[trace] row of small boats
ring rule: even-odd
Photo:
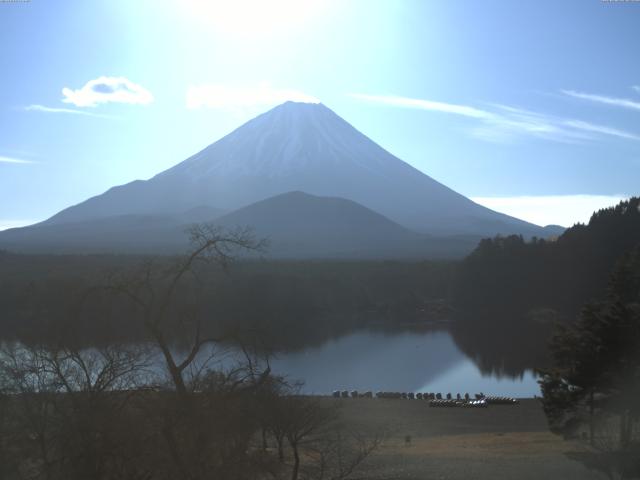
[[[488,406],[488,402],[484,399],[478,400],[469,400],[467,401],[450,399],[452,400],[442,399],[436,399],[429,402],[429,407],[453,407],[476,408],[485,408]]]
[[[370,391],[363,392],[343,390],[335,390],[332,397],[339,398],[368,398],[395,399],[426,400],[430,401],[430,406],[441,407],[461,406],[468,407],[485,407],[490,404],[499,405],[513,405],[519,403],[517,399],[512,397],[496,396],[487,396],[482,392],[474,394],[472,398],[469,393],[462,394],[458,393],[454,395],[450,393],[445,394],[433,392],[397,392],[381,391],[374,393]]]
[[[429,402],[429,407],[454,407],[477,408],[485,408],[489,405],[515,405],[519,403],[518,399],[512,397],[492,396],[485,396],[485,397],[473,399],[436,399]]]

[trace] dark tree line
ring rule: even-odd
[[[210,337],[202,325],[207,314],[200,307],[215,286],[208,282],[207,267],[228,268],[237,249],[259,249],[262,245],[246,231],[227,232],[202,226],[191,231],[193,248],[187,255],[158,263],[149,260],[126,271],[114,272],[101,284],[86,288],[77,298],[66,322],[57,324],[59,330],[44,343],[4,342],[0,355],[0,472],[2,479],[63,480],[241,479],[284,478],[346,479],[377,445],[377,438],[342,437],[335,410],[331,403],[301,397],[295,387],[272,375],[264,348],[256,348],[252,332],[220,332],[220,336]],[[106,343],[88,348],[83,341],[83,324],[90,320],[96,304],[128,312],[127,320],[144,333],[145,343]],[[222,368],[212,347],[227,342],[244,355]]]
[[[635,478],[640,474],[640,246],[620,261],[611,278],[604,300],[586,304],[576,322],[558,328],[551,345],[553,367],[542,370],[541,386],[543,397],[543,406],[552,430],[570,437],[583,436],[598,452],[596,465],[608,472],[616,471],[624,477]]]
[[[633,198],[614,207],[601,210],[593,214],[588,225],[578,224],[568,230],[555,240],[535,239],[526,242],[521,236],[498,237],[482,240],[474,252],[461,263],[454,287],[454,298],[457,305],[489,312],[500,312],[518,314],[543,307],[556,309],[562,314],[572,318],[585,302],[600,295],[606,286],[606,280],[617,260],[640,243],[640,198]]]
[[[393,326],[401,322],[421,321],[430,316],[423,312],[426,302],[447,301],[455,264],[448,262],[321,261],[252,261],[238,260],[228,272],[212,264],[198,264],[198,277],[211,288],[198,299],[198,313],[201,317],[203,333],[211,337],[234,328],[260,331],[264,342],[278,349],[289,350],[317,344],[350,330],[375,323]],[[18,255],[0,252],[0,338],[37,343],[52,338],[63,329],[71,329],[79,340],[92,345],[146,340],[147,334],[140,322],[134,322],[135,309],[122,297],[117,300],[105,292],[95,292],[84,305],[81,317],[71,327],[70,317],[87,288],[100,286],[120,275],[138,276],[151,266],[155,271],[172,268],[177,260],[173,257],[141,257],[118,255],[65,256],[45,255]],[[196,279],[188,276],[175,296],[174,303],[186,309],[198,287]],[[150,281],[161,282],[157,275]]]
[[[499,369],[506,363],[521,369],[544,365],[549,358],[544,348],[556,322],[571,322],[585,303],[600,296],[606,287],[608,277],[618,260],[640,243],[640,198],[633,198],[617,205],[594,213],[587,225],[577,224],[556,239],[534,239],[527,241],[519,236],[500,237],[482,240],[474,252],[460,264],[453,287],[453,301],[458,311],[458,320],[456,338],[462,348],[490,369]]]

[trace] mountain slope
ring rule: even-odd
[[[543,235],[543,230],[535,225],[492,211],[475,203],[436,181],[387,152],[322,104],[310,104],[287,102],[255,118],[195,155],[146,181],[138,180],[109,190],[78,205],[66,209],[49,219],[44,224],[57,224],[110,216],[133,214],[167,215],[203,205],[230,211],[285,192],[302,191],[315,195],[339,197],[355,201],[410,229],[437,235],[463,234],[480,235],[519,233],[526,235]]]
[[[243,208],[217,219],[215,223],[228,228],[251,225],[258,237],[265,237],[270,240],[269,255],[276,257],[309,258],[327,257],[334,258],[376,258],[425,257],[432,249],[428,237],[408,230],[383,216],[352,201],[335,197],[319,197],[300,192],[292,192],[272,197]],[[451,248],[452,256],[456,253]]]
[[[0,248],[16,252],[61,253],[172,253],[186,249],[185,225],[174,217],[145,214],[130,214],[62,223],[43,223],[27,227],[10,229],[0,232]]]
[[[332,197],[318,197],[299,192],[289,192],[260,201],[215,219],[210,222],[229,229],[251,226],[254,230],[256,237],[270,240],[265,256],[275,258],[350,258],[373,259],[408,258],[456,258],[470,252],[479,238],[435,238],[410,231],[385,217],[350,200]],[[157,216],[136,214],[115,216],[71,222],[42,224],[0,232],[0,247],[23,252],[88,253],[178,253],[188,248],[188,236],[186,232],[191,222],[183,222],[184,217]]]

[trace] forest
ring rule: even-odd
[[[235,260],[231,251],[224,266],[214,263],[198,264],[196,276],[183,279],[184,286],[175,300],[185,308],[196,303],[203,330],[217,335],[223,332],[250,332],[272,350],[293,350],[313,345],[355,329],[373,326],[394,328],[448,321],[458,344],[486,370],[518,375],[525,369],[546,364],[550,357],[546,346],[556,323],[567,323],[576,318],[585,302],[602,297],[615,262],[640,242],[639,198],[594,213],[588,225],[577,224],[558,238],[526,240],[519,235],[484,239],[464,261],[425,261]],[[162,257],[126,255],[31,255],[0,252],[0,336],[5,339],[18,339],[26,343],[55,342],[72,335],[74,342],[87,345],[145,341],[147,334],[135,321],[132,306],[105,287],[117,282],[133,281],[148,272],[170,269],[180,257]]]
[[[269,358],[278,351],[303,348],[353,330],[377,325],[397,329],[446,321],[460,347],[486,371],[515,375],[532,368],[540,369],[545,409],[553,429],[568,436],[586,434],[596,449],[613,419],[618,422],[623,448],[614,449],[616,455],[635,451],[636,397],[638,362],[639,251],[632,249],[640,244],[640,199],[635,198],[594,214],[588,225],[576,225],[556,239],[525,239],[516,236],[485,239],[464,262],[236,261],[236,251],[263,249],[263,242],[247,230],[229,232],[204,225],[191,229],[192,248],[183,257],[0,254],[0,302],[2,306],[0,369],[0,461],[2,478],[86,479],[233,478],[347,478],[378,446],[383,433],[368,436],[342,431],[334,405],[299,394],[299,386],[270,373]],[[207,349],[211,344],[243,353],[224,368],[215,363],[221,353]],[[637,468],[627,454],[615,463],[618,470]],[[584,347],[587,338],[601,343]],[[576,361],[590,368],[576,370]]]
[[[267,343],[275,348],[290,349],[301,348],[356,328],[371,325],[399,326],[442,319],[449,316],[448,300],[456,263],[441,261],[406,262],[402,261],[256,261],[234,261],[226,268],[213,264],[198,265],[199,283],[206,284],[198,299],[200,315],[203,319],[203,327],[211,331],[246,330],[259,331]],[[36,342],[54,339],[72,322],[75,339],[89,345],[121,341],[140,341],[146,335],[131,319],[131,307],[101,288],[118,279],[137,277],[144,270],[170,268],[176,257],[151,257],[119,255],[26,255],[3,252],[0,256],[0,302],[2,306],[0,332],[2,338]],[[90,301],[81,299],[92,290]],[[184,281],[195,283],[195,277]]]
[[[524,369],[548,364],[550,356],[547,346],[557,324],[569,324],[577,318],[585,304],[604,297],[610,275],[622,259],[640,243],[640,199],[636,197],[594,213],[588,224],[578,224],[570,228],[557,238],[524,240],[521,236],[496,237],[482,240],[474,252],[461,262],[456,271],[452,288],[452,302],[457,311],[456,337],[460,346],[488,370],[501,370],[516,374]]]
[[[636,478],[640,473],[640,413],[638,398],[640,391],[640,246],[620,258],[610,277],[605,296],[585,305],[575,322],[559,326],[554,333],[550,345],[552,359],[550,367],[539,369],[543,408],[547,416],[551,430],[568,438],[583,438],[593,448],[580,459],[611,476],[615,474],[623,478]]]
[[[268,352],[260,335],[250,330],[206,325],[199,308],[208,291],[208,279],[213,267],[228,268],[232,249],[256,249],[261,244],[248,235],[199,227],[192,230],[193,249],[185,256],[156,263],[147,260],[131,270],[112,274],[102,283],[85,287],[80,295],[67,295],[56,310],[36,308],[36,313],[45,323],[28,328],[44,328],[49,336],[45,342],[41,332],[24,342],[3,341],[0,351],[0,479],[108,479],[137,480],[181,478],[191,480],[210,478],[231,479],[287,478],[344,479],[378,446],[379,436],[344,431],[337,420],[336,407],[321,399],[299,395],[299,386],[271,373]],[[225,344],[242,353],[223,366],[219,364]],[[110,318],[120,318],[119,331],[109,336]],[[126,331],[140,334],[138,341],[116,339]],[[94,325],[95,313],[109,312],[97,319],[106,323]],[[63,284],[56,294],[81,281]],[[65,315],[61,313],[66,305],[72,305]],[[100,338],[91,346],[86,342]]]

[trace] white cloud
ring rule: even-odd
[[[396,96],[372,95],[354,93],[349,95],[360,100],[361,100],[393,106],[415,108],[421,109],[461,115],[473,118],[486,119],[493,117],[493,114],[473,107],[462,105],[439,102],[427,100]]]
[[[631,87],[632,89],[638,93],[640,93],[640,85],[635,85]]]
[[[277,89],[265,84],[254,87],[236,87],[217,84],[202,84],[189,86],[186,93],[186,106],[190,109],[206,108],[227,109],[235,109],[278,104],[288,101],[311,103],[319,103],[318,99],[300,91],[287,89]]]
[[[476,137],[491,141],[508,141],[519,136],[531,136],[559,142],[574,142],[591,138],[579,129],[563,127],[561,120],[549,115],[504,105],[492,105],[497,110],[485,119],[480,126],[472,129],[471,133]]]
[[[628,197],[621,195],[552,195],[550,196],[526,196],[504,197],[470,197],[473,201],[489,208],[542,226],[549,225],[560,225],[569,227],[579,222],[587,224],[591,216],[597,210],[615,205]]]
[[[30,164],[37,163],[37,162],[30,160],[21,159],[17,158],[4,156],[0,156],[0,163],[19,164]]]
[[[102,103],[148,104],[154,101],[153,95],[147,90],[141,86],[132,82],[124,77],[109,77],[103,76],[86,83],[81,89],[75,90],[66,87],[61,90],[64,96],[63,102],[72,104],[78,107],[92,107]]]
[[[6,230],[6,229],[22,227],[36,223],[36,220],[25,220],[5,219],[0,219],[0,231]]]
[[[108,115],[101,114],[80,110],[64,108],[49,107],[37,104],[34,104],[23,107],[23,110],[28,111],[32,111],[48,113],[54,113],[73,114],[78,115],[95,117],[102,118],[116,118]]]
[[[626,139],[635,140],[640,140],[640,136],[635,134],[614,128],[593,124],[587,122],[575,120],[565,120],[564,124],[572,128],[580,129],[584,131],[613,136]]]
[[[631,140],[640,140],[640,136],[623,130],[578,120],[561,118],[550,115],[499,104],[489,104],[490,109],[480,109],[473,106],[447,103],[428,100],[396,96],[372,95],[354,93],[349,96],[360,100],[390,106],[405,108],[414,108],[467,117],[479,122],[479,125],[471,129],[472,135],[483,140],[498,142],[508,141],[521,136],[531,136],[559,142],[577,142],[587,140],[592,140],[605,136],[611,136]]]
[[[640,102],[632,100],[607,96],[578,92],[571,90],[562,90],[563,93],[572,97],[598,103],[636,110],[640,110]]]

